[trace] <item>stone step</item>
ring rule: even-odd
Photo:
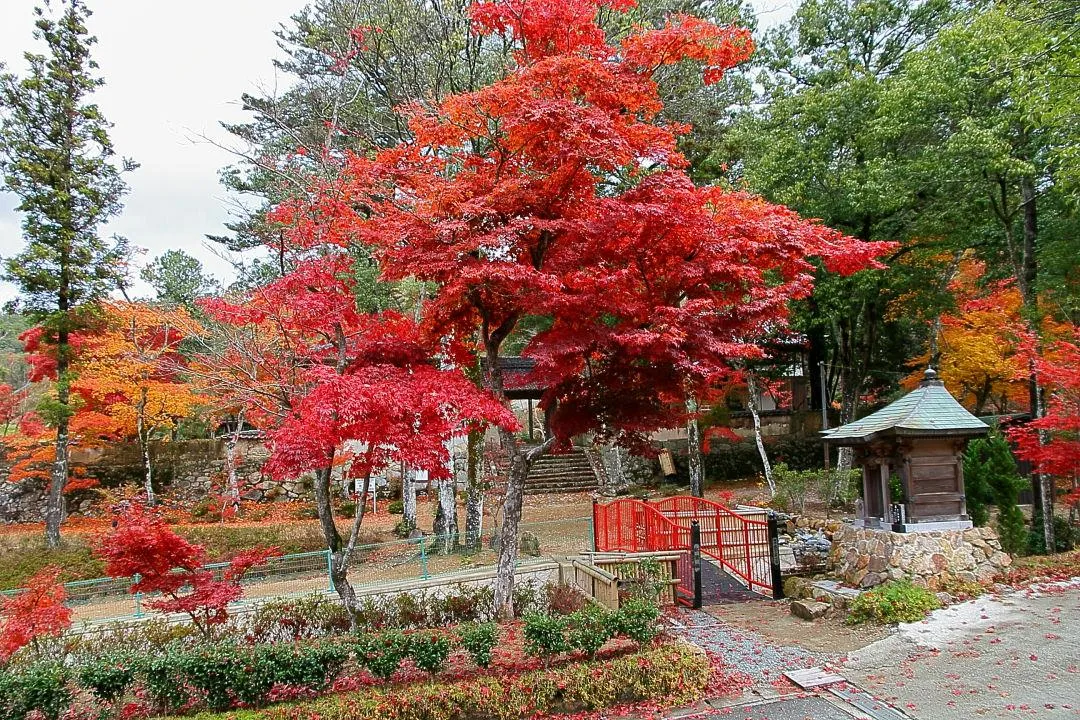
[[[595,474],[590,470],[578,469],[576,470],[565,470],[536,473],[530,473],[528,477],[531,479],[547,479],[570,478],[595,478]]]

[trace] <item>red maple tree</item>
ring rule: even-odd
[[[244,597],[240,579],[253,567],[281,554],[276,548],[255,548],[235,556],[223,571],[221,580],[216,579],[214,573],[204,567],[207,560],[205,548],[189,541],[172,531],[157,513],[140,505],[130,505],[115,517],[113,529],[100,539],[95,551],[106,562],[106,573],[111,577],[135,577],[130,589],[131,593],[156,593],[162,596],[146,601],[147,606],[164,613],[182,613],[188,616],[204,636],[211,637],[215,626],[225,623],[228,617],[227,605]]]
[[[786,323],[789,301],[809,294],[818,261],[831,271],[852,272],[869,266],[886,246],[858,242],[748,194],[692,185],[686,173],[687,161],[677,149],[677,135],[686,129],[662,123],[654,70],[689,59],[703,64],[708,83],[751,55],[750,32],[676,14],[661,28],[635,28],[618,46],[611,44],[597,21],[601,4],[618,13],[631,2],[492,0],[475,3],[470,10],[476,32],[505,35],[516,45],[516,65],[504,79],[478,91],[447,97],[432,109],[416,106],[408,110],[413,140],[373,156],[345,155],[343,174],[315,188],[309,197],[279,206],[273,215],[299,249],[346,247],[358,243],[377,248],[387,279],[412,277],[439,285],[426,311],[425,329],[434,337],[473,342],[486,358],[483,386],[503,403],[507,402],[498,358],[503,345],[528,315],[547,318],[549,327],[528,340],[524,353],[537,361],[533,382],[547,388],[542,401],[555,436],[540,447],[524,448],[507,427],[500,430],[510,469],[504,504],[497,602],[502,609],[510,606],[524,479],[532,462],[555,442],[590,430],[640,448],[651,430],[681,424],[686,412],[679,399],[706,386],[744,360],[760,357],[759,340]]]
[[[59,579],[62,570],[55,566],[48,566],[33,576],[23,590],[0,601],[0,663],[5,663],[19,650],[27,646],[33,646],[39,638],[58,637],[71,626],[72,610],[65,605],[66,591]]]
[[[1023,351],[1032,361],[1039,386],[1044,389],[1045,397],[1042,417],[1038,417],[1027,423],[1009,428],[1008,434],[1015,444],[1015,455],[1032,464],[1032,471],[1060,478],[1080,479],[1080,328],[1073,327],[1072,340],[1061,339],[1050,343],[1038,353],[1034,335],[1029,336]]]
[[[401,463],[427,471],[433,479],[449,478],[447,441],[478,424],[501,424],[516,430],[515,417],[492,397],[478,389],[460,373],[439,366],[436,355],[455,352],[451,343],[441,346],[423,333],[414,321],[395,312],[363,313],[356,308],[351,256],[333,248],[316,258],[300,261],[292,272],[235,302],[218,299],[205,302],[204,309],[230,340],[219,354],[204,354],[195,361],[193,371],[217,394],[245,408],[246,418],[264,431],[272,454],[264,469],[282,482],[309,472],[314,474],[313,500],[327,545],[332,554],[331,573],[335,587],[350,610],[356,601],[347,573],[364,515],[372,472]],[[336,525],[331,498],[331,476],[336,468],[345,484],[353,484],[359,496],[350,532],[343,538]]]

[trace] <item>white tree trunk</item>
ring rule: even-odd
[[[435,522],[434,531],[437,537],[437,548],[444,554],[452,553],[456,547],[458,530],[456,500],[456,483],[452,476],[451,478],[439,481],[437,493],[438,506]]]
[[[775,496],[776,489],[770,462],[764,445],[758,408],[760,397],[757,386],[756,380],[753,375],[748,373],[747,380],[749,395],[747,406],[753,418],[754,429],[756,445],[763,464],[764,475],[772,496]]]

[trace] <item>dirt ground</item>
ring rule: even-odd
[[[718,619],[742,629],[752,631],[780,645],[801,647],[809,651],[843,654],[860,649],[889,635],[889,628],[877,626],[849,626],[844,624],[842,616],[830,616],[811,622],[790,615],[790,603],[786,601],[769,601],[763,600],[720,604],[707,607],[706,611]]]

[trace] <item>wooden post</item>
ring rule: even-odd
[[[693,520],[691,524],[691,561],[693,572],[693,586],[694,590],[693,605],[693,609],[700,609],[703,604],[703,599],[701,569],[701,544],[699,524],[697,520]]]
[[[774,600],[780,600],[784,598],[781,572],[777,517],[775,512],[769,512],[767,520],[767,524],[770,552],[771,581]]]

